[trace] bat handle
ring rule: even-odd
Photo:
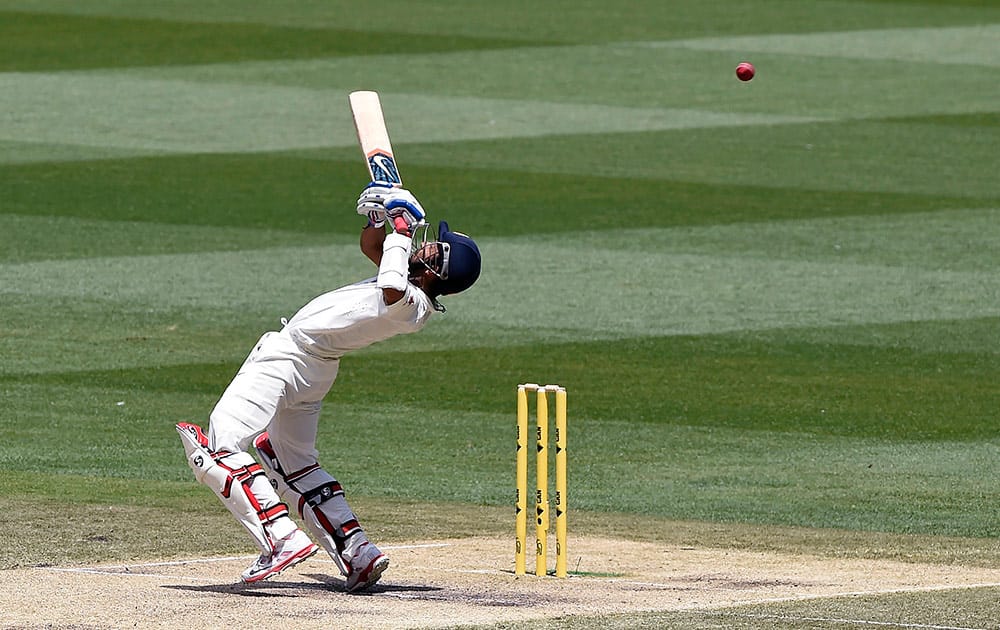
[[[410,230],[408,225],[406,221],[403,217],[396,217],[392,220],[395,227],[395,231],[401,233],[405,234],[409,234]]]

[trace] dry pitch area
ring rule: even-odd
[[[1000,584],[1000,570],[865,560],[847,560],[689,547],[681,547],[573,537],[570,568],[583,574],[564,579],[513,576],[510,540],[483,538],[448,540],[384,546],[394,563],[373,591],[362,595],[346,595],[332,562],[322,553],[262,585],[248,586],[233,583],[252,558],[209,558],[186,561],[81,567],[46,567],[0,571],[0,618],[5,627],[150,627],[165,628],[224,627],[235,623],[242,627],[350,628],[396,628],[483,624],[547,617],[665,610],[706,611],[733,605],[850,594],[892,592]]]

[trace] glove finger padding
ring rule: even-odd
[[[358,201],[359,206],[364,203],[372,203],[382,205],[387,197],[400,189],[384,185],[379,182],[372,182],[363,190],[359,196]]]
[[[367,215],[372,211],[377,211],[384,214],[385,208],[381,201],[359,199],[357,206],[357,211],[359,215]]]
[[[385,207],[379,203],[368,201],[363,202],[359,201],[357,208],[358,214],[367,217],[370,223],[380,225],[384,224],[385,220]]]
[[[369,225],[377,228],[382,227],[385,223],[385,208],[383,204],[387,196],[397,189],[387,186],[380,182],[370,182],[359,196],[357,203],[357,210],[358,214],[367,217]]]

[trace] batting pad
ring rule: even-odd
[[[204,434],[197,425],[183,423],[176,426],[186,453],[188,463],[198,481],[209,487],[242,525],[247,529],[263,554],[270,555],[274,550],[272,535],[281,539],[296,529],[295,524],[288,516],[287,506],[281,502],[268,480],[262,468],[250,454],[245,452],[234,453],[220,452],[214,453],[208,450]]]
[[[287,505],[295,506],[304,524],[316,541],[320,543],[337,565],[344,576],[349,573],[348,567],[342,557],[343,543],[344,534],[341,528],[334,525],[320,510],[319,503],[310,502],[295,488],[291,487],[289,480],[281,466],[270,442],[268,434],[264,433],[255,439],[254,444],[269,479],[279,496]],[[323,487],[339,486],[334,478],[317,465],[312,472],[320,474],[327,483]],[[328,498],[332,498],[336,494],[350,516],[350,520],[356,523],[355,517],[347,506],[341,489],[337,492],[330,492]],[[297,480],[303,480],[310,475],[297,476]]]

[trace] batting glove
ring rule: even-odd
[[[394,230],[409,236],[413,234],[413,230],[418,226],[423,225],[426,214],[414,195],[407,190],[399,188],[394,190],[386,196],[383,203],[386,217],[390,220]]]
[[[382,182],[370,182],[362,192],[359,197],[357,203],[357,211],[359,215],[365,216],[369,219],[369,224],[375,227],[382,227],[385,222],[385,211],[384,202],[388,194],[398,190]]]

